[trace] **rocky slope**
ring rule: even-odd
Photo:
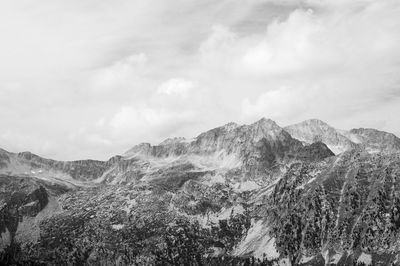
[[[67,185],[71,187],[90,185],[92,180],[102,175],[105,171],[115,160],[111,159],[107,162],[91,160],[71,161],[65,162],[48,159],[43,158],[30,152],[12,153],[4,150],[0,150],[0,174],[35,177],[36,178],[53,182],[63,185]]]
[[[287,254],[294,265],[306,261],[317,265],[322,262],[343,265],[350,265],[356,261],[368,259],[371,265],[390,265],[400,263],[399,231],[400,219],[398,214],[400,190],[398,179],[400,175],[400,155],[387,155],[381,156],[371,155],[362,151],[353,150],[342,154],[338,157],[332,158],[324,162],[325,166],[302,164],[294,164],[284,177],[279,181],[265,205],[267,214],[273,234],[276,238],[276,247],[283,254]]]
[[[346,150],[352,149],[356,147],[356,144],[337,130],[326,123],[320,120],[316,119],[311,119],[302,122],[298,124],[292,125],[285,127],[285,130],[295,138],[306,143],[313,143],[319,141],[325,143],[336,155]]]
[[[161,169],[168,168],[172,166],[189,167],[187,170],[201,172],[214,171],[223,173],[228,171],[235,172],[236,181],[255,181],[263,184],[273,181],[287,163],[298,160],[313,161],[333,155],[331,151],[322,143],[318,143],[311,145],[305,145],[293,138],[273,121],[268,119],[262,119],[252,124],[240,126],[232,123],[211,130],[201,134],[194,139],[188,141],[182,138],[170,139],[154,146],[148,143],[139,144],[125,153],[125,157],[110,168],[102,178],[102,182],[117,184],[125,183],[143,178],[161,177],[166,171]]]
[[[397,179],[400,175],[400,158],[397,152],[397,138],[388,133],[351,130],[347,136],[319,121],[306,123],[296,129],[284,129],[268,118],[249,125],[239,125],[232,123],[208,131],[191,140],[180,138],[166,140],[158,145],[142,144],[135,146],[122,156],[116,156],[107,161],[86,161],[60,162],[39,157],[30,153],[10,153],[0,149],[0,235],[0,261],[7,264],[26,265],[277,265],[354,265],[358,263],[374,265],[396,263],[400,245],[397,243],[399,206]],[[347,150],[336,157],[328,147],[332,144],[338,146],[348,142]],[[325,135],[316,139],[312,136],[326,131]],[[356,137],[360,139],[359,143],[346,141]],[[369,146],[384,152],[372,153]]]
[[[375,129],[365,128],[360,128],[358,129],[352,129],[349,131],[343,133],[351,139],[354,139],[356,143],[359,143],[359,145],[371,153],[377,153],[381,152],[388,153],[400,152],[400,139],[393,134],[381,131]]]
[[[310,119],[294,125],[290,125],[284,128],[290,135],[304,143],[313,143],[319,141],[325,143],[335,154],[339,154],[345,151],[360,147],[370,153],[391,153],[400,151],[400,139],[393,134],[381,131],[375,129],[363,128],[347,130],[339,130],[318,119]]]
[[[66,186],[60,186],[45,182],[39,179],[28,177],[9,176],[0,174],[0,231],[1,235],[0,242],[0,261],[5,265],[16,263],[15,255],[26,249],[33,244],[40,240],[41,236],[40,223],[45,220],[50,219],[56,212],[61,211],[56,198],[70,189]]]

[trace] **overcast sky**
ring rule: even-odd
[[[2,0],[0,6],[0,147],[15,152],[28,150],[46,157],[68,160],[89,158],[106,159],[115,154],[121,154],[139,142],[157,143],[168,137],[178,136],[193,137],[206,130],[229,122],[250,123],[262,117],[271,118],[282,126],[312,118],[319,118],[338,128],[373,127],[400,135],[400,1],[315,0],[303,1],[263,0],[42,0]]]

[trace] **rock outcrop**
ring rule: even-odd
[[[336,130],[322,121],[312,120],[293,126],[282,128],[270,119],[262,119],[250,125],[227,124],[203,133],[191,140],[180,138],[168,139],[157,145],[139,144],[122,156],[115,156],[106,161],[89,160],[62,162],[42,158],[30,153],[10,153],[0,149],[0,260],[3,264],[80,265],[335,265],[380,265],[395,265],[399,262],[400,246],[398,242],[400,230],[400,190],[398,179],[400,175],[400,161],[398,138],[392,134],[370,129],[344,131]]]
[[[389,153],[400,152],[400,139],[393,134],[378,130],[365,128],[346,130],[339,130],[318,119],[310,119],[297,124],[291,125],[284,128],[291,136],[305,143],[310,144],[316,142],[324,142],[335,154],[339,154],[345,151],[360,148],[365,150],[370,153]]]

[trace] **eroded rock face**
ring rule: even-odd
[[[92,160],[85,160],[62,162],[43,158],[29,152],[23,152],[17,154],[17,158],[23,160],[31,165],[32,169],[47,169],[67,174],[74,179],[79,180],[91,180],[103,174],[109,165],[107,162]]]
[[[285,130],[295,138],[299,140],[309,144],[317,142],[321,142],[326,144],[336,155],[344,151],[349,150],[356,148],[357,145],[345,136],[338,130],[334,128],[322,121],[317,119],[310,119],[297,124],[291,125],[284,128]]]
[[[312,161],[320,160],[333,155],[324,144],[304,145],[279,126],[272,120],[264,118],[250,125],[238,125],[234,123],[230,123],[203,133],[190,142],[183,139],[171,139],[154,146],[147,143],[143,143],[134,147],[125,154],[129,158],[140,158],[144,160],[174,158],[184,159],[198,166],[198,161],[202,162],[201,158],[209,158],[218,164],[213,168],[238,168],[245,176],[254,178],[262,176],[271,176],[281,165],[289,163],[296,159]]]
[[[0,148],[0,169],[7,167],[7,166],[10,161],[9,155],[8,152]]]
[[[400,151],[400,139],[393,134],[378,130],[374,129],[358,128],[360,129],[353,129],[349,131],[350,136],[356,137],[361,143],[364,148],[368,151],[372,153],[384,152],[385,153],[394,153]]]
[[[305,257],[310,257],[314,259],[324,256],[326,260],[349,261],[344,265],[352,265],[363,252],[372,256],[373,265],[389,265],[395,261],[400,249],[397,240],[399,236],[399,219],[398,210],[400,190],[398,179],[400,175],[400,159],[399,155],[377,156],[358,151],[344,152],[340,157],[330,159],[325,165],[295,164],[277,184],[268,202],[268,213],[276,241],[276,246],[281,253],[291,257],[292,263],[297,264]]]
[[[389,153],[400,152],[400,139],[393,134],[378,130],[365,128],[346,130],[340,130],[336,129],[324,122],[317,119],[310,119],[297,124],[291,125],[284,128],[285,130],[295,138],[305,143],[324,142],[335,154],[339,154],[345,151],[356,149],[363,149],[370,153]]]
[[[7,236],[7,240],[3,239],[2,248],[0,251],[0,260],[12,263],[15,259],[11,256],[13,250],[20,246],[17,242],[16,239],[17,232],[21,224],[25,219],[37,216],[47,205],[49,201],[49,196],[47,190],[39,183],[31,179],[1,175],[0,180],[0,234]]]
[[[191,140],[180,138],[168,139],[158,145],[142,144],[134,147],[123,156],[115,156],[104,162],[92,161],[58,162],[27,153],[0,152],[0,161],[6,166],[0,172],[10,174],[0,176],[1,240],[1,262],[22,264],[118,265],[280,265],[274,263],[298,265],[354,265],[357,261],[372,265],[396,263],[400,245],[397,240],[400,224],[398,179],[400,166],[395,137],[368,130],[350,131],[352,136],[331,129],[321,121],[313,122],[309,141],[300,141],[268,118],[249,125],[228,124],[203,133]],[[334,155],[327,140],[335,140],[335,144],[351,141],[347,151]],[[315,123],[319,132],[330,131],[327,137],[314,138]],[[366,147],[383,147],[386,142],[385,152],[372,153]]]
[[[298,151],[297,156],[296,158],[302,161],[306,161],[311,162],[319,161],[329,157],[334,156],[334,154],[324,143],[320,142],[316,142],[309,145],[307,145],[302,148]]]

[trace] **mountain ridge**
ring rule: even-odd
[[[371,265],[397,263],[400,259],[400,244],[396,242],[400,233],[400,186],[396,185],[400,174],[400,156],[397,137],[389,133],[375,130],[359,129],[344,131],[337,130],[322,121],[314,119],[300,125],[282,128],[270,119],[261,119],[249,125],[229,123],[202,133],[192,139],[172,138],[155,145],[144,143],[135,146],[125,154],[112,157],[108,161],[85,160],[63,162],[43,158],[28,152],[10,153],[0,149],[0,263],[29,264],[41,263],[45,265],[63,264],[78,265],[250,265],[298,265],[353,265],[360,262]],[[329,145],[345,149],[336,155],[330,150]]]
[[[337,130],[319,119],[312,119],[281,128],[274,120],[262,118],[257,121],[248,125],[241,125],[231,122],[204,132],[190,140],[180,137],[167,139],[157,145],[146,143],[139,144],[130,149],[122,155],[117,155],[106,161],[94,160],[58,161],[44,158],[29,152],[11,153],[2,149],[0,157],[0,173],[9,174],[35,175],[46,179],[50,178],[57,182],[62,182],[64,178],[68,183],[79,186],[86,185],[93,180],[109,180],[114,179],[103,174],[129,169],[130,161],[142,160],[142,162],[158,160],[161,164],[161,159],[183,161],[195,165],[199,168],[207,168],[211,164],[213,168],[233,168],[242,166],[248,168],[248,175],[268,174],[262,169],[268,168],[277,163],[283,164],[300,156],[303,160],[312,159],[313,154],[320,154],[321,158],[330,155],[328,150],[333,150],[335,154],[354,149],[363,149],[372,153],[377,152],[391,153],[400,151],[400,139],[393,134],[373,129],[365,129]],[[256,160],[264,161],[255,168],[250,166]],[[322,143],[329,148],[327,149],[314,143]],[[137,166],[133,166],[136,170],[140,170]]]
[[[324,142],[335,154],[339,154],[345,151],[360,147],[371,152],[388,152],[390,153],[400,151],[400,139],[392,133],[369,128],[364,128],[345,130],[339,130],[320,120],[316,119],[310,119],[302,122],[284,127],[284,129],[290,133],[294,137],[307,143],[311,143],[317,140]]]

